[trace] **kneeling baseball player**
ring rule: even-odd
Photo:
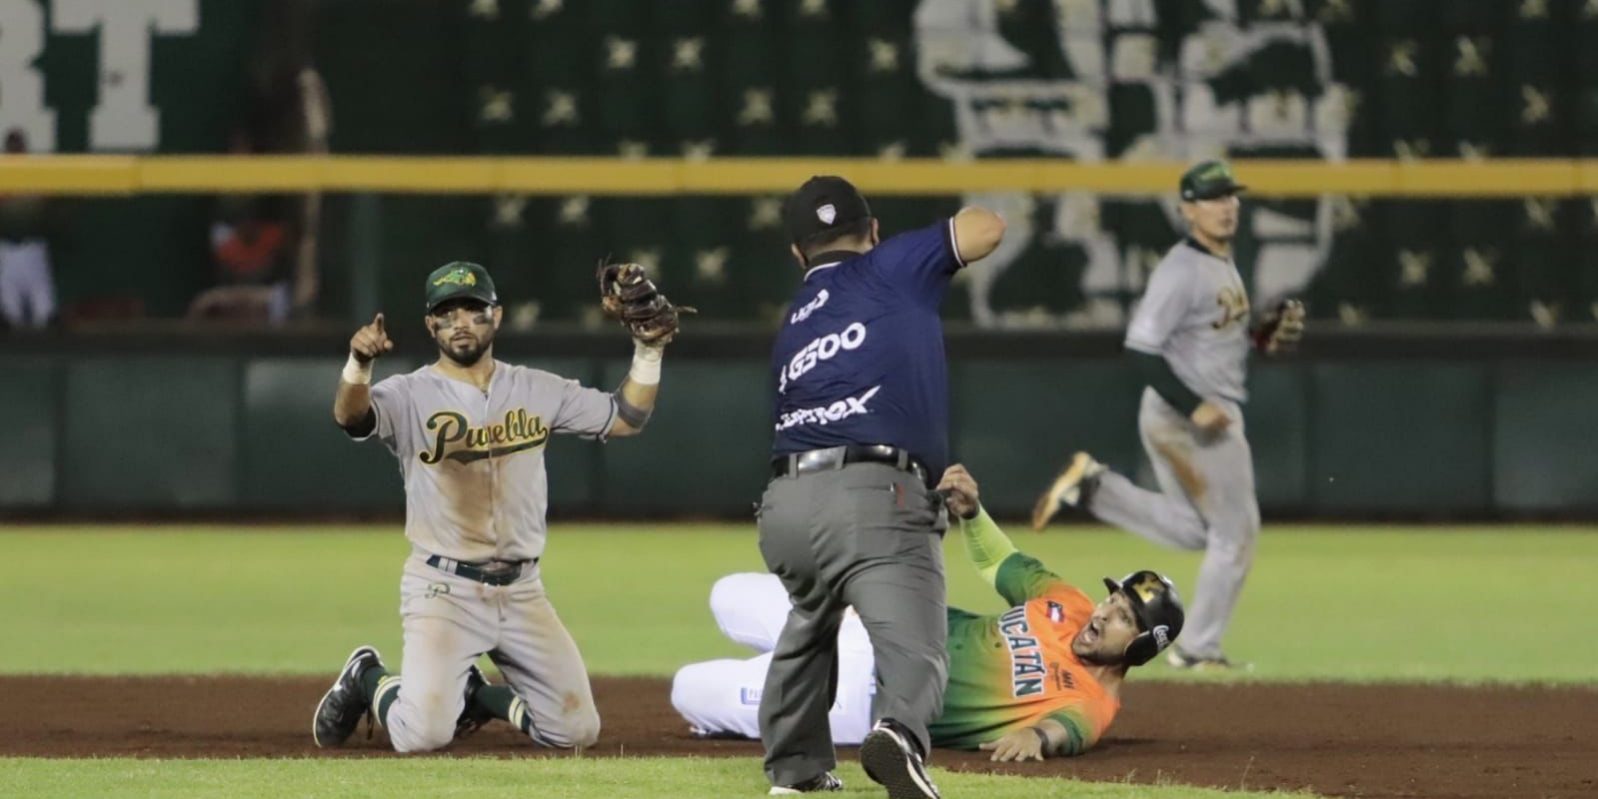
[[[934,746],[991,751],[993,761],[1030,760],[1082,754],[1098,741],[1118,713],[1120,686],[1128,670],[1152,659],[1175,639],[1183,624],[1183,606],[1172,582],[1152,570],[1137,571],[1120,581],[1104,579],[1110,595],[1096,604],[1083,592],[1046,569],[1041,562],[1019,551],[980,506],[977,483],[962,465],[949,466],[938,486],[959,522],[967,553],[980,574],[1013,608],[1000,614],[983,615],[948,608],[949,679],[942,714],[929,728]],[[762,574],[735,574],[720,579],[711,591],[711,606],[719,626],[733,640],[764,653],[749,660],[723,659],[687,665],[674,676],[672,703],[698,735],[759,738],[757,711],[771,653],[788,611],[787,593],[775,577]],[[850,612],[841,627],[833,706],[828,716],[835,744],[858,744],[871,728],[870,707],[875,680],[871,646],[860,621]]]
[[[551,435],[566,433],[599,439],[635,435],[645,427],[655,405],[664,348],[678,330],[678,310],[660,294],[638,264],[602,264],[598,276],[604,310],[630,328],[635,344],[631,371],[614,392],[599,391],[551,373],[495,360],[492,343],[504,317],[491,277],[481,265],[456,261],[434,271],[426,281],[424,323],[439,351],[434,363],[371,385],[372,361],[392,349],[381,314],[352,336],[350,357],[337,388],[333,418],[352,439],[378,438],[399,459],[406,493],[406,534],[412,546],[400,584],[404,647],[401,674],[391,673],[372,646],[357,647],[313,713],[313,740],[321,748],[342,746],[369,712],[386,728],[393,747],[402,753],[436,750],[491,718],[509,721],[539,745],[559,748],[587,746],[598,738],[600,723],[582,656],[546,594],[541,577],[547,501],[545,447]],[[506,685],[489,685],[475,663],[486,652],[505,677]]]

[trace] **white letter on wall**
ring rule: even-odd
[[[152,35],[195,34],[199,25],[199,0],[53,0],[53,29],[58,33],[87,34],[99,28],[100,40],[99,99],[91,115],[89,127],[90,148],[94,150],[151,150],[159,145],[159,111],[150,104],[149,90]]]
[[[55,113],[44,105],[43,76],[33,65],[42,52],[44,43],[44,15],[38,0],[0,0],[0,136],[13,129],[21,129],[27,137],[30,151],[51,153],[55,148]]]

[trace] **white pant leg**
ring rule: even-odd
[[[532,574],[503,589],[504,609],[498,643],[489,654],[517,696],[525,702],[532,721],[532,738],[537,744],[556,748],[587,747],[597,742],[601,723],[583,658],[572,636],[559,618],[546,594],[536,565]]]
[[[495,622],[472,581],[429,567],[416,555],[407,561],[401,587],[404,645],[397,698],[383,721],[396,752],[424,752],[439,749],[451,743],[463,705],[467,670],[488,647]],[[384,687],[376,699],[391,689]]]
[[[23,242],[0,244],[0,310],[9,325],[15,328],[43,327],[55,313],[56,303],[47,246],[40,240],[28,240]]]
[[[1225,401],[1221,405],[1233,423],[1218,436],[1200,437],[1190,423],[1151,389],[1145,390],[1139,416],[1140,433],[1161,487],[1159,493],[1143,490],[1117,474],[1105,473],[1088,506],[1094,515],[1157,543],[1205,552],[1177,647],[1196,657],[1221,657],[1221,642],[1250,569],[1261,524],[1251,454],[1241,407]]]
[[[784,625],[791,605],[788,595],[779,578],[772,574],[752,573],[736,573],[719,578],[711,589],[710,608],[718,626],[729,639],[763,653],[772,651]]]
[[[736,736],[756,740],[760,738],[758,715],[760,700],[771,658],[768,652],[750,659],[723,659],[691,664],[680,669],[674,677],[671,696],[673,706],[697,734],[718,736]],[[828,715],[833,742],[840,745],[859,744],[871,727],[871,704],[875,686],[874,669],[870,649],[867,645],[863,651],[840,648],[838,690],[835,702]]]
[[[1218,657],[1223,655],[1222,638],[1229,624],[1251,567],[1261,526],[1250,447],[1246,439],[1239,409],[1227,408],[1237,421],[1221,440],[1204,450],[1199,459],[1201,471],[1209,480],[1208,493],[1203,510],[1208,521],[1209,535],[1185,625],[1177,644],[1184,653],[1200,657]]]
[[[1127,530],[1155,543],[1190,550],[1204,549],[1208,538],[1206,520],[1199,510],[1203,496],[1195,497],[1192,490],[1203,478],[1197,478],[1196,452],[1199,448],[1190,424],[1151,389],[1146,389],[1140,406],[1139,429],[1143,444],[1156,475],[1160,491],[1150,491],[1137,486],[1124,476],[1109,471],[1102,475],[1086,507],[1096,518]]]
[[[710,605],[718,626],[729,639],[763,653],[773,650],[791,608],[791,602],[779,578],[772,574],[750,573],[736,573],[719,578],[711,590]],[[871,651],[869,639],[859,617],[852,609],[847,609],[840,629],[840,651]]]
[[[26,328],[23,282],[12,275],[13,270],[4,257],[0,257],[0,317],[4,318],[6,325],[14,329]],[[1,249],[6,245],[0,245]]]

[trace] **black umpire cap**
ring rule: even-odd
[[[870,209],[865,199],[849,181],[839,176],[815,176],[808,180],[790,196],[784,210],[785,223],[790,240],[797,243],[815,234],[837,229],[871,217]]]

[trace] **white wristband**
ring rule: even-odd
[[[652,347],[640,342],[635,341],[635,349],[628,377],[632,383],[640,385],[656,385],[660,382],[661,366],[664,351],[664,347]]]
[[[343,368],[341,377],[342,381],[354,385],[362,385],[371,383],[372,365],[370,361],[364,364],[360,363],[352,352]]]

